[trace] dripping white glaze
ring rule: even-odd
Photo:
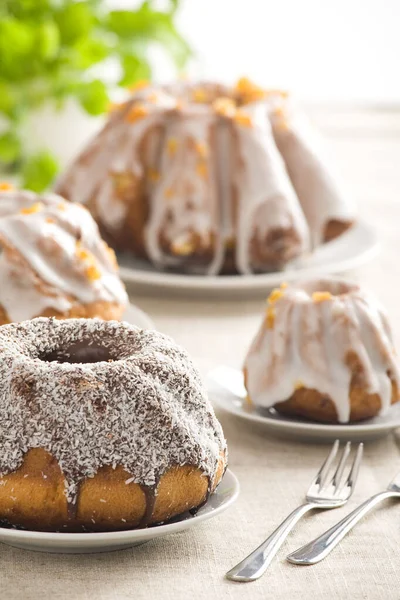
[[[292,183],[308,222],[310,228],[313,245],[317,246],[324,242],[324,231],[328,222],[332,220],[350,222],[354,221],[354,209],[337,175],[332,172],[330,161],[325,158],[323,146],[319,137],[304,114],[297,109],[289,102],[283,108],[284,117],[271,110],[271,122],[276,143],[283,158]]]
[[[239,150],[240,158],[234,168],[233,178],[235,182],[239,200],[238,232],[236,258],[240,273],[250,273],[252,269],[250,264],[249,247],[251,237],[255,231],[256,236],[265,238],[269,231],[276,229],[289,229],[293,227],[298,233],[300,237],[300,243],[299,254],[308,248],[308,230],[306,222],[278,151],[274,142],[270,124],[265,115],[265,106],[261,103],[246,106],[245,111],[251,118],[253,126],[249,128],[239,124],[234,126],[239,140]],[[256,210],[262,207],[264,214],[264,220],[254,219]]]
[[[269,328],[265,319],[248,352],[244,366],[247,373],[247,388],[250,399],[255,405],[267,408],[290,398],[299,385],[309,389],[314,389],[330,397],[335,406],[339,423],[349,422],[351,410],[349,396],[350,386],[353,373],[347,359],[349,353],[354,353],[360,362],[367,391],[372,394],[377,393],[381,399],[381,413],[385,412],[391,404],[392,382],[400,385],[400,375],[391,335],[384,312],[377,301],[364,292],[357,286],[334,280],[307,282],[301,285],[288,287],[273,305],[275,316],[273,327]],[[333,298],[320,302],[312,301],[313,291],[329,291]]]
[[[104,243],[101,239],[96,224],[88,211],[80,205],[65,202],[62,197],[52,194],[39,196],[25,191],[9,191],[0,193],[0,243],[3,249],[0,259],[0,275],[3,282],[0,291],[0,303],[5,309],[11,320],[18,321],[36,316],[48,307],[64,312],[68,311],[75,303],[89,304],[98,301],[114,302],[120,304],[127,304],[127,296],[112,260]],[[78,240],[81,248],[89,252],[93,258],[100,277],[92,280],[87,277],[85,271],[85,263],[76,256]],[[21,209],[29,209],[36,202],[41,203],[41,209],[31,213],[21,213]]]
[[[117,238],[135,202],[149,203],[149,215],[144,235],[147,257],[159,267],[186,267],[213,275],[223,270],[227,249],[235,245],[236,271],[246,274],[258,269],[267,270],[278,268],[307,251],[310,245],[309,226],[312,231],[314,245],[322,241],[322,231],[328,217],[347,221],[351,212],[329,171],[303,129],[288,137],[274,117],[274,110],[283,99],[270,95],[239,108],[252,119],[252,127],[245,126],[230,116],[217,114],[211,102],[222,96],[238,100],[238,90],[217,84],[205,83],[190,84],[182,81],[159,87],[153,86],[137,91],[128,102],[112,113],[106,126],[74,162],[57,184],[57,190],[71,200],[86,203],[100,223]],[[282,264],[256,264],[250,250],[250,241],[255,238],[261,245],[269,232],[281,232],[282,243],[293,246],[287,256],[282,250]],[[131,197],[120,200],[115,179],[127,173],[131,174],[136,185]],[[198,176],[195,166],[199,158],[193,146],[193,141],[202,143],[207,147],[206,176]],[[132,122],[127,118],[132,108],[139,105],[145,108],[144,116]],[[199,87],[207,98],[205,104],[193,102],[194,93]],[[172,155],[168,149],[168,141],[172,136],[177,140],[177,151]],[[200,250],[208,257],[199,263],[193,259]],[[149,167],[158,174],[158,181],[151,181],[148,175]],[[165,192],[171,188],[173,192],[166,202]],[[284,236],[289,232],[295,233],[287,241]],[[173,249],[183,247],[181,255]]]
[[[160,169],[160,182],[155,187],[151,204],[151,213],[146,232],[147,250],[151,259],[158,265],[176,264],[179,259],[163,253],[160,246],[160,233],[170,244],[174,244],[178,247],[190,243],[192,235],[196,235],[207,248],[210,244],[210,233],[214,232],[214,223],[218,221],[217,184],[213,158],[214,150],[211,141],[211,129],[217,122],[211,113],[200,110],[182,118],[172,118],[167,124],[164,140],[165,149],[162,153]],[[199,165],[205,170],[203,176],[197,172]],[[195,148],[196,144],[202,148],[203,157]],[[177,146],[171,152],[171,143]]]

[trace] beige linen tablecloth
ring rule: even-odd
[[[22,551],[0,544],[0,598],[5,600],[26,599],[116,600],[135,599],[196,600],[335,599],[400,599],[400,504],[383,504],[360,524],[325,561],[314,567],[295,567],[285,562],[284,556],[330,526],[368,496],[383,488],[400,467],[400,437],[394,435],[368,444],[356,491],[346,507],[309,516],[298,525],[263,578],[256,583],[240,584],[224,580],[224,573],[265,538],[288,513],[301,502],[310,481],[327,451],[327,447],[277,439],[269,436],[262,428],[219,413],[230,448],[230,467],[240,479],[241,495],[236,504],[224,514],[191,530],[124,551],[93,555],[52,555]],[[400,235],[400,114],[352,113],[318,114],[318,118],[326,133],[331,150],[353,195],[358,199],[362,215],[375,224],[382,241],[382,252],[379,258],[352,275],[376,292],[388,309],[397,339],[400,344]],[[161,299],[138,296],[133,290],[132,299],[153,318],[159,329],[172,336],[192,354],[203,373],[217,364],[240,365],[247,346],[259,323],[264,301],[218,301],[202,302],[194,300]]]

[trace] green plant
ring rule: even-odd
[[[175,14],[180,0],[170,0],[168,8],[162,11],[156,9],[152,0],[145,1],[136,10],[107,10],[105,0],[0,0],[0,165],[4,171],[21,173],[23,185],[38,191],[49,185],[57,171],[57,162],[45,148],[38,154],[28,157],[21,143],[21,133],[27,114],[50,99],[61,105],[67,97],[75,97],[90,115],[99,115],[106,111],[109,104],[110,81],[105,80],[103,65],[107,62],[113,61],[120,76],[114,84],[125,87],[138,80],[151,78],[151,66],[148,55],[149,46],[159,43],[170,56],[178,68],[182,68],[190,54],[190,48],[175,26]]]

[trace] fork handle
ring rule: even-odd
[[[309,543],[287,556],[288,561],[294,564],[301,565],[310,565],[318,563],[326,557],[355,525],[366,514],[376,505],[380,502],[390,497],[399,496],[396,492],[385,491],[375,495],[368,499],[338,523],[321,535]]]
[[[231,580],[241,582],[247,582],[254,581],[261,577],[264,573],[289,533],[302,516],[309,511],[317,507],[317,505],[312,503],[306,503],[294,510],[267,539],[247,557],[226,573],[226,577]]]

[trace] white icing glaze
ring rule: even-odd
[[[275,140],[285,162],[287,170],[308,222],[311,233],[313,245],[317,246],[324,242],[324,231],[327,224],[330,220],[349,222],[354,221],[354,210],[348,197],[342,189],[342,185],[337,175],[333,173],[329,161],[324,156],[323,146],[319,137],[304,114],[294,108],[292,104],[288,103],[282,107],[283,113],[271,111],[271,119]]]
[[[159,267],[177,267],[200,271],[213,275],[223,270],[229,250],[235,248],[235,268],[241,273],[280,268],[310,248],[308,225],[296,194],[300,194],[313,234],[314,244],[322,240],[318,233],[325,221],[324,213],[339,218],[342,213],[348,219],[349,210],[343,199],[340,211],[336,205],[337,195],[332,179],[324,164],[300,135],[293,157],[305,150],[301,169],[291,168],[291,154],[285,150],[284,162],[275,141],[281,134],[276,132],[277,124],[273,118],[275,139],[271,131],[270,114],[282,100],[281,96],[267,93],[263,99],[241,96],[240,90],[212,83],[189,84],[182,81],[168,85],[137,90],[129,101],[112,113],[106,126],[71,166],[57,184],[57,190],[71,200],[87,204],[95,216],[116,242],[129,216],[130,207],[138,203],[150,209],[144,233],[145,253]],[[213,109],[212,102],[223,95],[233,100],[234,110],[230,115]],[[264,258],[262,252],[253,253],[252,245],[266,246],[273,237],[279,251]],[[131,190],[121,198],[116,178],[128,174],[131,178]],[[200,157],[196,147],[199,143],[204,146],[203,173],[199,174],[197,167]],[[252,122],[249,127],[234,115],[238,111]],[[321,196],[328,206],[318,212],[317,202]],[[143,114],[132,120],[131,115],[135,107],[143,110]],[[176,152],[170,152],[169,139],[177,140]],[[308,165],[312,174],[302,179],[302,169]],[[151,171],[157,175],[153,179],[148,175]]]
[[[347,359],[350,352],[354,353],[360,361],[365,387],[370,394],[377,393],[381,399],[381,414],[387,410],[391,402],[392,382],[400,385],[400,375],[390,330],[385,313],[377,301],[355,286],[333,279],[324,281],[313,281],[291,286],[283,291],[283,295],[270,305],[274,315],[273,327],[268,327],[268,315],[264,320],[248,352],[244,366],[247,373],[247,388],[250,399],[256,406],[271,407],[290,398],[299,385],[309,389],[314,389],[330,397],[335,406],[339,422],[348,422],[350,415],[349,389],[353,373]],[[327,290],[333,298],[318,302],[312,300],[312,293]]]
[[[157,95],[157,103],[145,103],[149,113],[145,118],[129,123],[125,118],[137,101],[146,98],[150,90],[141,90],[138,96],[124,105],[122,110],[113,113],[105,128],[96,136],[85,150],[75,168],[67,172],[60,179],[56,187],[59,189],[67,187],[69,200],[87,205],[96,194],[96,207],[100,220],[104,221],[113,230],[119,229],[127,214],[127,206],[121,202],[114,192],[112,177],[127,172],[131,173],[139,179],[144,177],[144,171],[140,151],[140,144],[148,130],[155,128],[162,123],[167,111],[172,110],[176,105],[176,100],[160,91]]]
[[[160,183],[155,186],[151,201],[150,217],[146,231],[146,243],[149,256],[157,264],[162,266],[179,262],[179,259],[163,253],[160,246],[160,238],[161,234],[167,242],[178,246],[190,243],[193,235],[206,248],[210,247],[211,235],[217,235],[214,224],[219,222],[220,217],[218,212],[217,189],[218,184],[214,167],[214,150],[212,138],[212,128],[216,126],[216,116],[200,108],[192,114],[181,118],[170,118],[166,128],[165,143],[160,166]],[[204,154],[203,158],[195,148],[196,143],[200,145]],[[205,170],[203,175],[196,173],[199,165]],[[214,272],[219,265],[210,264],[209,270]],[[169,149],[170,143],[177,144],[174,150]]]
[[[249,115],[253,123],[252,128],[244,127],[239,124],[234,125],[239,141],[238,147],[240,154],[240,158],[234,169],[232,176],[235,182],[239,201],[238,231],[236,257],[240,273],[251,273],[249,250],[250,239],[253,234],[264,240],[269,231],[294,228],[299,237],[299,254],[308,248],[308,230],[306,222],[278,151],[274,143],[270,123],[265,117],[265,106],[261,103],[256,103],[244,108],[244,112]]]
[[[66,313],[76,302],[86,305],[98,301],[114,302],[123,305],[127,303],[127,296],[123,285],[118,276],[114,262],[99,234],[97,226],[89,212],[82,206],[65,202],[63,198],[54,194],[38,196],[30,192],[22,191],[10,191],[0,193],[0,243],[5,249],[0,257],[0,275],[2,282],[0,290],[0,303],[5,309],[11,320],[18,321],[40,315],[47,306]],[[98,277],[93,279],[88,277],[85,270],[92,263],[98,271]],[[80,249],[89,253],[91,263],[77,256],[78,240]],[[31,207],[40,202],[40,208],[37,212],[25,213],[20,211]]]

